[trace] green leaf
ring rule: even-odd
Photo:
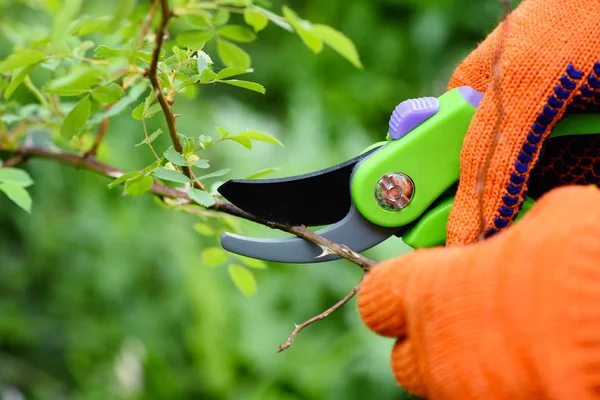
[[[111,182],[111,183],[106,186],[110,189],[111,189],[120,184],[129,180],[129,179],[133,179],[143,174],[139,171],[133,171],[131,172],[125,173]]]
[[[153,182],[153,178],[150,176],[140,176],[140,177],[127,181],[125,185],[125,191],[128,195],[133,196],[139,196],[147,192],[152,188]]]
[[[266,133],[256,130],[249,130],[241,132],[236,136],[241,137],[245,137],[252,140],[265,142],[281,146],[283,147],[283,144],[279,140],[272,136]]]
[[[122,87],[114,83],[109,84],[109,85],[96,88],[91,94],[94,99],[100,103],[107,104],[111,104],[116,102],[124,95],[124,91]]]
[[[246,268],[242,266],[236,265],[229,265],[228,270],[229,275],[233,282],[236,286],[244,295],[249,296],[253,295],[256,291],[256,281],[253,273]]]
[[[106,17],[101,17],[97,18],[88,18],[84,19],[84,22],[78,32],[79,36],[84,36],[92,33],[101,32],[105,32],[109,30],[111,25],[111,21]]]
[[[95,58],[100,60],[104,60],[121,57],[120,56],[124,53],[124,50],[120,49],[112,48],[104,45],[100,45],[95,49],[94,54]]]
[[[164,157],[173,164],[179,166],[183,166],[187,165],[187,161],[183,155],[178,152],[172,147],[163,153]]]
[[[251,60],[249,55],[242,49],[238,46],[228,41],[224,40],[219,40],[217,48],[219,56],[222,61],[226,66],[239,68],[246,69],[250,68],[251,64]]]
[[[253,72],[255,71],[252,69],[244,69],[232,67],[228,67],[219,71],[216,77],[216,79],[222,80],[230,77]]]
[[[267,90],[263,86],[257,83],[248,81],[232,79],[228,80],[223,80],[219,81],[219,82],[243,88],[264,94]]]
[[[329,46],[353,64],[356,68],[362,69],[363,67],[359,57],[359,55],[354,44],[350,39],[340,32],[326,25],[317,24],[312,26],[312,31],[319,37]]]
[[[250,150],[252,149],[252,143],[250,139],[244,137],[234,136],[230,136],[223,139],[235,141],[240,144]]]
[[[11,80],[9,84],[4,93],[4,97],[7,101],[10,97],[28,75],[31,71],[38,64],[34,64],[15,70],[12,75]]]
[[[80,134],[84,127],[90,115],[91,103],[88,96],[86,96],[78,102],[68,114],[65,118],[60,129],[61,135],[68,140],[74,136]]]
[[[214,236],[216,232],[215,231],[212,227],[206,224],[201,224],[199,223],[194,225],[194,230],[204,236]]]
[[[192,200],[201,205],[207,208],[213,206],[216,202],[213,196],[209,193],[205,191],[193,188],[190,188],[187,193]]]
[[[0,73],[7,72],[16,69],[39,63],[46,58],[46,54],[42,52],[35,50],[29,49],[25,49],[11,55],[0,63]]]
[[[201,159],[197,161],[196,161],[194,165],[195,166],[198,168],[204,169],[208,169],[210,166],[209,162],[207,160]]]
[[[225,128],[219,127],[215,127],[216,131],[219,133],[222,138],[224,138],[230,135],[230,131],[229,133]]]
[[[215,80],[217,76],[217,74],[213,71],[209,69],[205,69],[200,76],[200,77],[199,81],[204,83],[207,82],[211,82]]]
[[[72,71],[65,76],[48,82],[45,86],[45,90],[47,93],[54,94],[61,96],[77,96],[88,92],[95,86],[102,82],[103,78],[107,72],[103,69],[92,67],[84,67],[77,70]]]
[[[32,200],[28,192],[21,186],[16,184],[10,183],[4,183],[0,185],[0,191],[6,194],[7,197],[24,210],[29,213],[31,212]]]
[[[198,138],[198,139],[202,144],[205,147],[209,145],[213,142],[213,138],[211,136],[205,135],[200,135]]]
[[[220,265],[226,262],[228,258],[227,253],[221,248],[215,247],[211,247],[204,250],[201,255],[201,261],[203,266],[208,267],[215,267]]]
[[[188,177],[181,173],[167,168],[159,168],[154,171],[154,176],[159,179],[179,183],[189,183],[190,181]]]
[[[226,24],[229,20],[230,16],[230,14],[227,10],[221,9],[219,9],[214,15],[212,19],[212,22],[214,26],[218,26]]]
[[[198,180],[203,180],[207,179],[221,176],[225,175],[231,171],[231,169],[229,168],[225,168],[203,176],[197,177]]]
[[[256,34],[250,29],[244,26],[240,25],[227,25],[218,29],[217,33],[221,36],[237,42],[253,42],[256,38]]]
[[[309,47],[314,53],[318,53],[322,50],[323,44],[320,38],[312,31],[311,26],[309,22],[301,19],[294,11],[284,5],[282,9],[284,16],[289,23],[300,37],[307,47]]]
[[[247,24],[253,27],[254,31],[258,32],[262,30],[266,27],[268,23],[268,19],[266,15],[262,14],[261,12],[248,7],[244,11],[244,19]]]
[[[267,264],[262,260],[247,257],[243,256],[237,255],[237,258],[239,258],[243,264],[251,268],[260,269],[265,269],[267,268]]]
[[[33,181],[29,174],[25,171],[20,169],[12,168],[0,168],[0,183],[8,183],[13,184],[24,187],[32,186]]]
[[[163,133],[162,129],[159,129],[154,132],[147,138],[145,138],[139,143],[134,146],[138,147],[141,146],[145,144],[149,144],[153,142],[155,140]]]
[[[206,42],[212,38],[214,34],[212,31],[196,30],[190,30],[179,34],[176,38],[176,42],[179,47],[185,48],[189,48],[195,50],[202,50],[204,47]]]
[[[256,179],[263,177],[272,173],[276,172],[281,169],[279,168],[268,168],[259,171],[246,177],[245,179],[249,180]]]

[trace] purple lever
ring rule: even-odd
[[[404,101],[397,106],[392,114],[389,124],[389,134],[392,139],[396,140],[401,138],[439,111],[440,104],[437,98],[431,97],[423,97],[425,98],[410,99]]]

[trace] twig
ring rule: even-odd
[[[17,166],[22,163],[26,160],[26,159],[27,158],[20,154],[16,154],[4,162],[2,163],[2,167],[5,168],[13,167]]]
[[[150,66],[148,70],[148,77],[155,92],[156,97],[163,111],[171,140],[176,151],[183,155],[183,148],[177,132],[175,118],[172,108],[172,100],[167,99],[160,84],[158,77],[158,61],[169,19],[174,16],[168,5],[168,0],[160,0],[161,4],[161,19],[156,34],[156,41]],[[204,190],[204,185],[195,179],[190,167],[184,165],[182,168],[184,174],[192,180],[193,184],[199,189]]]
[[[307,320],[301,324],[295,326],[295,328],[290,335],[286,341],[286,342],[280,345],[278,352],[282,352],[290,347],[297,334],[305,328],[310,325],[317,321],[321,320],[327,317],[334,312],[343,306],[358,293],[360,286],[362,282],[363,277],[357,286],[352,289],[353,290],[337,303],[325,311]]]
[[[149,11],[144,21],[140,35],[138,39],[138,48],[142,48],[144,39],[147,35],[151,24],[158,7],[159,0],[153,0]]]
[[[110,120],[109,118],[104,118],[101,122],[98,129],[95,140],[90,149],[86,153],[83,157],[95,157],[98,151],[100,145],[106,133]],[[110,104],[105,107],[105,112],[108,112],[114,105]]]
[[[345,246],[333,242],[313,232],[309,231],[304,227],[294,226],[289,226],[264,220],[246,212],[233,205],[215,197],[215,204],[210,209],[238,217],[276,229],[284,231],[323,247],[330,249],[342,258],[360,266],[365,271],[370,270],[376,262],[353,251]],[[86,158],[75,154],[38,147],[23,147],[12,149],[0,143],[0,151],[5,151],[26,158],[36,157],[54,160],[62,163],[89,170],[114,179],[119,177],[125,173],[118,169],[98,161],[93,157]],[[154,183],[149,192],[156,195],[180,200],[182,205],[195,204],[184,191],[171,187]]]
[[[493,132],[492,142],[485,158],[484,163],[478,175],[477,189],[479,193],[478,201],[479,215],[479,223],[480,225],[478,237],[479,241],[484,240],[484,236],[486,229],[486,223],[483,203],[485,194],[485,180],[496,148],[500,140],[501,132],[501,127],[505,114],[501,92],[501,64],[505,41],[509,28],[509,15],[511,11],[510,0],[499,0],[502,10],[502,31],[494,53],[491,87],[490,93],[495,96],[497,107],[497,114]]]

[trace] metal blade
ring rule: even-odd
[[[236,206],[249,213],[266,220],[293,226],[301,225],[308,226],[319,226],[334,223],[344,218],[350,210],[352,202],[350,190],[351,176],[355,165],[379,149],[375,148],[348,161],[326,169],[302,175],[276,179],[248,180],[231,180],[225,183],[218,188],[219,193]]]
[[[223,248],[230,252],[248,257],[270,261],[286,263],[317,263],[335,260],[341,258],[335,254],[317,258],[323,251],[320,246],[301,238],[261,239],[237,235],[225,232],[221,237],[221,244]],[[342,244],[359,253],[377,245],[397,233],[400,228],[386,228],[378,226],[365,219],[355,207],[351,206],[349,213],[339,222],[315,233],[336,243]]]

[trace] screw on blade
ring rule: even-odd
[[[377,203],[382,209],[390,211],[399,211],[409,205],[412,200],[414,193],[414,183],[410,177],[401,173],[388,173],[380,178],[375,188],[375,196]]]

